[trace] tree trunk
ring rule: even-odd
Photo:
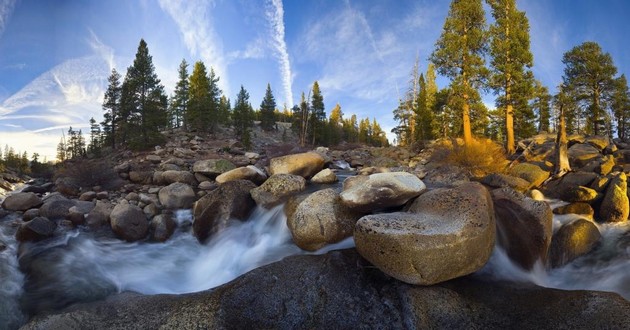
[[[508,103],[506,110],[506,151],[509,156],[515,152],[514,124],[513,121],[514,120],[513,115],[513,106]]]
[[[463,131],[464,143],[469,146],[472,142],[472,132],[470,118],[470,107],[468,103],[468,96],[464,94],[463,115]]]
[[[558,178],[571,171],[570,165],[568,157],[568,141],[566,132],[565,121],[564,106],[560,104],[559,119],[559,124],[556,142],[556,151],[555,164],[554,177]]]

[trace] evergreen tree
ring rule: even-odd
[[[462,128],[465,143],[469,144],[472,140],[471,111],[473,96],[483,84],[487,73],[484,62],[484,57],[487,47],[485,25],[485,14],[480,0],[453,0],[450,5],[449,12],[444,25],[442,34],[436,43],[436,47],[429,60],[434,64],[441,75],[451,78],[451,87],[454,97],[461,100],[456,102],[461,105]]]
[[[336,145],[340,143],[343,137],[343,113],[340,106],[338,102],[333,109],[332,108],[328,121],[329,127],[330,145]]]
[[[117,125],[120,120],[122,89],[120,82],[121,77],[114,67],[108,79],[108,87],[105,93],[102,107],[105,112],[103,122],[101,123],[105,137],[106,143],[109,143],[115,150],[116,146],[116,133],[122,128]]]
[[[609,53],[604,53],[599,45],[594,42],[586,42],[565,53],[562,60],[565,65],[563,80],[565,87],[571,91],[566,95],[574,95],[574,101],[585,110],[586,124],[586,133],[596,135],[603,134],[612,135],[610,120],[606,110],[609,108],[607,101],[615,91],[615,80],[614,76],[617,72],[617,68],[614,66],[612,58]]]
[[[221,120],[220,111],[221,111],[220,104],[221,100],[222,92],[219,87],[218,83],[220,79],[215,73],[214,69],[211,66],[210,71],[208,78],[209,86],[208,94],[209,102],[209,106],[207,114],[208,115],[203,118],[207,118],[208,124],[209,122],[208,128],[210,132],[215,132],[218,124]]]
[[[550,106],[551,100],[551,96],[549,93],[548,88],[542,85],[539,81],[535,81],[534,94],[534,98],[533,102],[532,107],[537,114],[538,122],[538,131],[541,132],[550,133],[551,131],[550,121],[551,117],[551,111]]]
[[[433,112],[429,98],[429,93],[425,79],[423,74],[420,74],[418,86],[419,91],[418,93],[416,111],[416,125],[415,134],[416,134],[415,141],[430,140],[434,138],[434,119]]]
[[[228,125],[230,123],[230,119],[231,107],[230,100],[224,95],[222,95],[219,102],[219,123],[220,123],[224,125]]]
[[[533,64],[533,56],[530,50],[529,29],[529,23],[525,13],[516,9],[516,0],[486,0],[492,9],[492,15],[495,21],[489,28],[491,65],[492,72],[489,84],[498,96],[497,107],[503,110],[505,115],[506,148],[507,154],[513,154],[515,150],[515,116],[522,120],[516,123],[517,129],[521,131],[520,138],[527,134],[531,134],[534,129],[532,124],[533,114],[527,103],[533,94],[533,75],[530,69]]]
[[[241,84],[241,88],[238,94],[234,105],[233,116],[233,123],[235,130],[236,134],[244,145],[248,148],[251,142],[250,129],[253,125],[253,110],[249,102],[249,94]]]
[[[95,155],[99,155],[100,154],[101,144],[101,130],[95,119],[92,117],[90,120],[90,143],[88,148],[89,152]]]
[[[59,162],[64,162],[67,158],[67,147],[65,142],[65,138],[62,137],[60,141],[57,146],[57,152],[56,157]]]
[[[260,108],[260,114],[261,128],[266,131],[269,131],[274,129],[276,121],[274,112],[276,108],[276,103],[269,83],[268,82],[265,95],[261,103]]]
[[[310,122],[313,116],[311,116],[311,108],[307,99],[303,91],[301,95],[301,100],[299,104],[293,107],[293,113],[292,117],[293,119],[292,128],[297,135],[298,135],[298,139],[301,146],[305,146],[307,142],[307,139],[311,131],[310,128]]]
[[[188,128],[200,131],[207,131],[209,123],[210,95],[209,96],[210,87],[210,83],[204,62],[198,61],[194,65],[192,73],[189,78],[188,103],[187,111],[185,116]]]
[[[344,135],[343,137],[345,141],[349,142],[354,143],[358,142],[358,126],[357,117],[354,113],[350,118],[343,121],[343,129]]]
[[[616,80],[615,89],[612,95],[612,100],[611,104],[617,125],[618,137],[623,140],[627,140],[630,136],[630,93],[627,80],[624,73]]]
[[[171,98],[170,110],[173,121],[172,125],[176,128],[183,126],[185,127],[186,121],[185,123],[184,117],[187,112],[189,97],[189,85],[188,64],[185,59],[183,59],[179,66],[178,75],[179,80],[176,84],[174,91],[174,94]]]
[[[325,138],[324,134],[326,116],[323,98],[317,81],[315,81],[312,88],[311,104],[310,115],[311,113],[310,125],[311,139],[313,146],[317,143],[325,143]]]

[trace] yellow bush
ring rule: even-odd
[[[505,152],[502,146],[488,139],[475,139],[469,144],[464,144],[461,139],[446,139],[436,142],[431,158],[432,162],[455,165],[468,170],[473,177],[482,177],[490,173],[504,173],[508,163]]]

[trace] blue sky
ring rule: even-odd
[[[252,106],[259,107],[267,82],[271,84],[278,106],[298,102],[302,91],[307,93],[314,80],[320,81],[327,112],[338,102],[346,116],[375,117],[388,132],[394,125],[392,111],[406,88],[415,58],[419,57],[421,70],[425,70],[428,57],[441,31],[450,1],[400,0],[396,1],[356,0],[289,1],[271,0],[138,0],[78,1],[0,0],[0,145],[8,144],[21,151],[37,152],[52,160],[62,132],[70,126],[86,131],[89,117],[102,118],[101,102],[107,76],[112,66],[123,72],[131,63],[141,37],[147,41],[157,72],[169,93],[175,85],[178,64],[184,57],[190,64],[200,59],[218,73],[222,90],[233,100],[241,84],[250,92]],[[561,80],[563,67],[561,59],[564,52],[585,41],[596,41],[611,55],[620,72],[630,74],[630,26],[626,17],[630,10],[630,2],[622,0],[530,0],[517,2],[520,9],[525,11],[530,21],[535,76],[553,91]],[[493,95],[483,98],[488,105],[493,105]],[[449,82],[439,77],[438,85],[443,88]]]

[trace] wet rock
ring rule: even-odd
[[[570,223],[563,225],[553,236],[549,252],[549,263],[553,268],[562,266],[581,256],[586,254],[596,247],[601,238],[601,235],[596,225],[589,221],[582,219],[578,219]]]
[[[313,152],[309,152],[305,153],[295,154],[270,159],[270,175],[281,174],[289,174],[298,175],[306,178],[310,178],[322,169],[325,163],[325,159],[320,154]]]
[[[70,208],[76,205],[75,201],[64,198],[60,199],[47,200],[40,208],[40,216],[45,217],[52,220],[64,219],[68,216]]]
[[[40,216],[39,209],[35,208],[25,211],[24,214],[22,216],[22,220],[25,221],[29,221],[39,216]]]
[[[319,172],[311,178],[311,182],[319,184],[330,184],[334,183],[338,181],[338,179],[336,175],[332,170],[328,169],[325,169]]]
[[[336,243],[347,237],[352,236],[356,221],[361,217],[360,213],[353,212],[342,204],[338,193],[333,189],[326,189],[315,192],[300,202],[292,216],[287,218],[287,225],[291,232],[295,244],[304,250],[313,251],[317,250],[328,244]]]
[[[550,176],[550,172],[542,170],[539,166],[533,164],[527,163],[521,163],[516,165],[510,169],[510,174],[514,176],[525,180],[530,183],[529,189],[541,186],[544,181]]]
[[[110,221],[113,232],[119,237],[130,242],[140,240],[146,237],[149,227],[149,223],[141,208],[134,205],[128,204],[119,204],[115,206],[110,215]]]
[[[291,196],[304,190],[306,186],[306,180],[301,176],[289,174],[274,174],[261,185],[252,189],[251,192],[251,196],[256,202],[256,204],[266,208],[271,208],[287,200]]]
[[[39,241],[53,236],[56,227],[55,223],[44,217],[37,217],[22,224],[18,229],[16,233],[16,239],[21,242],[30,241]]]
[[[234,164],[227,160],[223,159],[209,159],[205,160],[200,160],[194,163],[193,166],[192,171],[209,177],[215,177],[221,174],[236,168]]]
[[[548,203],[531,199],[509,188],[503,188],[492,191],[497,227],[497,242],[507,253],[510,258],[524,269],[529,270],[539,260],[545,263],[552,235],[552,221],[553,215]]]
[[[348,207],[358,212],[370,212],[375,210],[404,205],[411,199],[419,195],[427,189],[424,183],[414,175],[406,172],[392,172],[388,173],[379,173],[368,176],[357,176],[346,179],[343,184],[343,189],[340,196],[343,203]]]
[[[404,282],[412,284],[430,285],[472,273],[484,266],[489,259],[493,249],[495,240],[495,223],[491,199],[487,189],[478,183],[468,183],[455,188],[448,189],[444,188],[431,190],[421,195],[412,204],[408,212],[401,212],[369,215],[362,218],[356,223],[354,237],[357,250],[361,255],[385,273]]]
[[[575,214],[583,216],[593,221],[594,211],[590,204],[581,202],[576,202],[578,203],[573,203],[553,209],[553,213],[561,215],[568,214]]]
[[[176,182],[169,185],[163,188],[159,192],[159,201],[165,208],[170,209],[187,209],[191,208],[196,198],[195,194],[192,188],[188,184]]]
[[[7,210],[12,211],[25,211],[32,208],[38,207],[42,204],[42,200],[35,193],[31,192],[23,193],[25,192],[19,192],[7,196],[2,203],[2,207]]]
[[[222,184],[216,189],[211,191],[195,203],[193,210],[194,221],[193,224],[193,232],[200,242],[205,242],[212,235],[225,228],[231,219],[246,220],[256,205],[250,194],[250,190],[256,187],[255,184],[247,180],[239,180],[235,181],[230,181]]]
[[[573,186],[575,187],[570,187],[565,190],[561,195],[561,199],[568,202],[583,202],[592,203],[602,197],[598,192],[593,189],[587,187],[581,186]]]
[[[627,221],[630,212],[629,199],[627,195],[627,178],[625,173],[621,172],[614,176],[609,184],[599,209],[599,216],[601,221],[606,222],[623,222]]]
[[[166,241],[171,237],[175,230],[177,225],[170,215],[161,214],[154,216],[150,223],[151,233],[151,239],[155,241],[162,242]]]
[[[268,178],[263,171],[252,165],[248,165],[248,166],[236,168],[221,174],[216,177],[216,182],[220,184],[230,181],[241,180],[247,180],[251,181],[257,185],[261,184]]]

